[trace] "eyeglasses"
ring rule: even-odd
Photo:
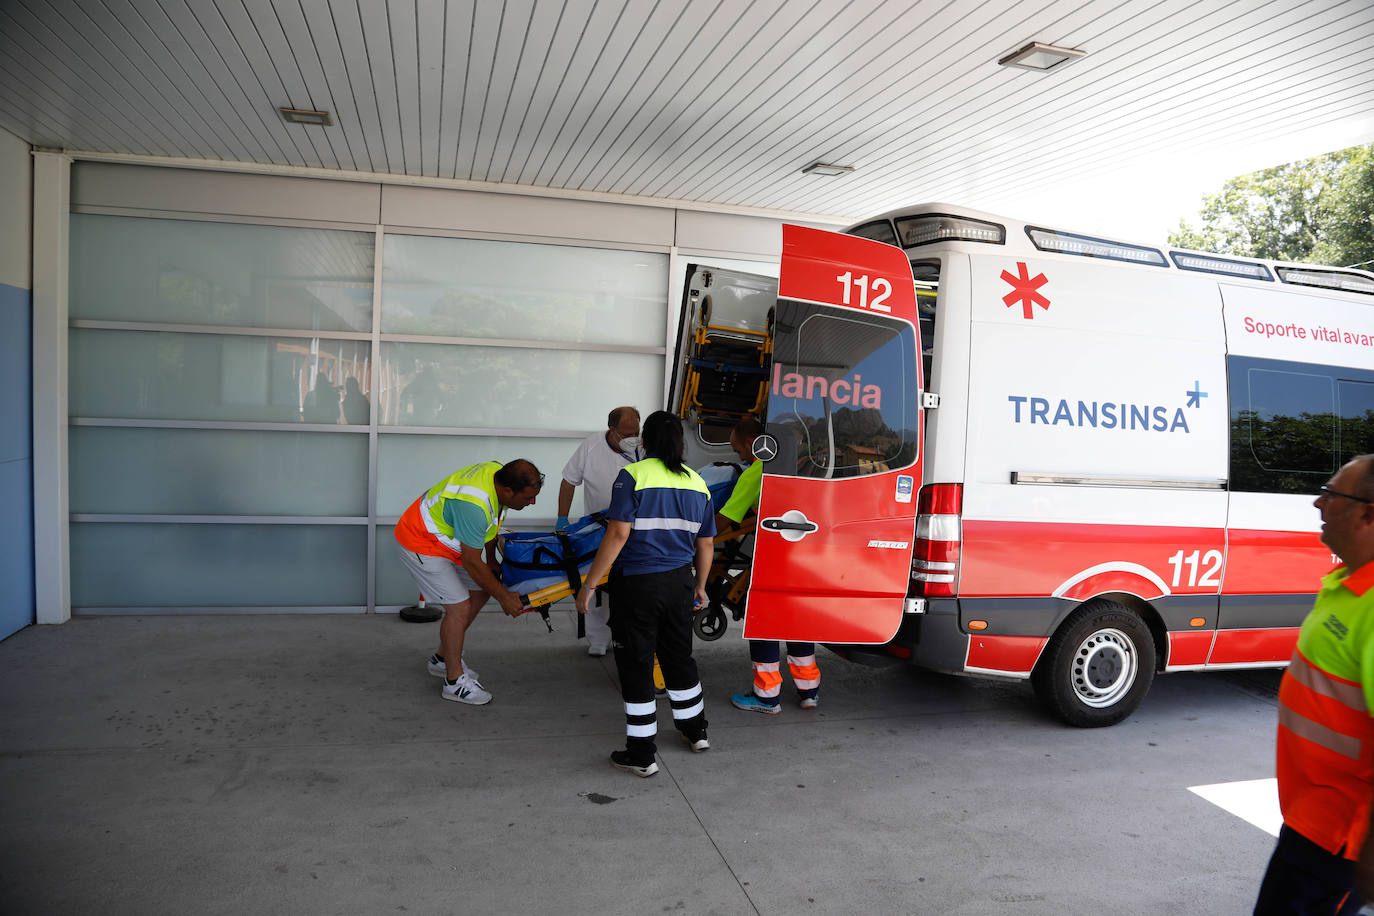
[[[1365,504],[1374,504],[1374,499],[1365,498],[1335,490],[1327,486],[1320,486],[1320,498],[1330,496],[1342,497],[1348,499]]]
[[[541,488],[544,484],[545,480],[545,474],[541,473],[537,475],[537,483],[534,485]]]

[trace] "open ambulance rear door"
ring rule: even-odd
[[[892,639],[901,622],[910,579],[918,490],[921,482],[922,388],[918,318],[911,266],[901,249],[859,238],[785,224],[765,433],[756,441],[754,454],[765,462],[744,636],[848,644],[884,644]]]

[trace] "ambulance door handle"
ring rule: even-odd
[[[818,530],[820,526],[808,519],[802,511],[795,509],[789,509],[780,516],[763,519],[760,525],[766,530],[779,532],[785,540],[791,542],[799,541],[808,534]]]

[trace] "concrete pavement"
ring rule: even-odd
[[[854,666],[821,650],[822,708],[766,717],[729,708],[728,696],[749,684],[748,656],[735,622],[721,641],[698,645],[713,750],[692,755],[672,731],[666,701],[660,704],[660,774],[644,780],[610,767],[606,756],[624,740],[612,658],[592,659],[572,638],[572,615],[558,610],[552,635],[532,614],[515,621],[485,611],[474,625],[467,655],[496,699],[480,709],[443,701],[423,664],[437,637],[437,624],[406,624],[390,616],[214,616],[77,618],[67,625],[24,629],[0,647],[0,913],[98,912],[109,914],[636,913],[1247,914],[1273,841],[1268,835],[1186,791],[1187,786],[1272,776],[1275,673],[1161,676],[1140,711],[1115,728],[1082,731],[1045,718],[1024,686]]]

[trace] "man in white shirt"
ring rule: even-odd
[[[607,420],[607,430],[593,434],[581,443],[563,469],[558,499],[557,529],[562,530],[569,524],[568,517],[576,487],[583,486],[584,513],[604,512],[610,507],[612,487],[620,469],[643,458],[640,437],[640,414],[634,407],[622,406],[611,410]],[[593,606],[585,616],[589,656],[604,656],[612,642],[608,620],[610,603],[604,602],[597,606]]]

